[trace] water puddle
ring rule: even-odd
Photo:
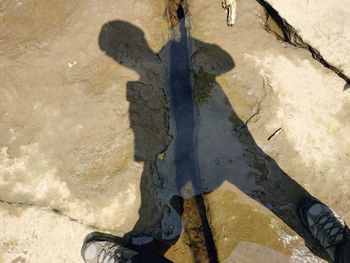
[[[196,146],[196,120],[196,111],[193,96],[191,77],[191,71],[189,49],[188,41],[189,33],[186,26],[185,12],[181,3],[176,12],[179,19],[177,24],[172,21],[172,40],[170,46],[170,91],[169,97],[171,108],[171,115],[175,128],[174,143],[176,176],[177,186],[179,192],[183,198],[182,203],[183,208],[182,215],[184,226],[184,230],[189,242],[195,260],[201,262],[218,262],[213,236],[206,215],[206,210],[204,200],[202,194],[202,189],[200,177],[197,165]]]

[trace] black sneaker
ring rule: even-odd
[[[335,248],[342,243],[346,242],[349,238],[349,229],[345,223],[343,219],[342,219],[328,207],[324,204],[316,199],[311,198],[306,200],[299,206],[299,210],[300,216],[304,225],[306,229],[308,229],[312,236],[317,239],[320,243],[322,247],[326,249],[330,257],[334,260],[335,252]]]
[[[81,250],[81,254],[85,262],[86,263],[127,263],[131,261],[138,253],[123,246],[120,238],[111,235],[95,232],[90,234],[85,238],[83,246]]]

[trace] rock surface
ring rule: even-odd
[[[0,210],[1,221],[0,230],[0,234],[2,239],[0,248],[1,262],[82,262],[80,254],[81,244],[84,237],[95,229],[86,226],[54,212],[52,210],[33,207],[29,207],[0,203]]]
[[[175,130],[168,118],[168,104],[164,92],[166,85],[168,25],[163,15],[167,7],[165,1],[131,1],[107,0],[95,2],[67,1],[3,1],[0,5],[0,74],[2,98],[0,102],[0,262],[81,262],[80,249],[85,234],[98,230],[121,236],[132,231],[170,239],[181,232],[181,222],[163,202],[175,194],[173,147],[170,136]],[[265,30],[266,15],[264,9],[254,0],[238,1],[235,27],[227,27],[224,12],[219,1],[190,0],[188,23],[191,27],[193,76],[198,115],[197,124],[198,159],[209,219],[221,262],[252,262],[258,257],[263,262],[323,262],[308,250],[299,234],[307,237],[292,211],[296,202],[309,193],[327,203],[350,223],[350,165],[348,161],[350,154],[350,99],[350,90],[344,90],[345,81],[314,59],[308,51],[281,41]],[[337,9],[343,1],[338,0],[332,9],[340,16],[332,20],[325,11],[329,4],[306,1],[295,2],[290,10],[291,1],[268,1],[308,44],[317,49],[328,62],[347,73],[347,43],[345,9]],[[176,243],[165,255],[175,262],[194,262],[188,238],[182,233]],[[120,58],[120,45],[128,56]],[[122,29],[124,38],[118,38]],[[130,43],[121,43],[126,38]]]
[[[278,13],[286,23],[290,24],[289,34],[295,33],[301,37],[304,43],[308,44],[317,51],[324,60],[333,66],[350,81],[350,34],[349,30],[350,26],[350,2],[346,0],[337,0],[330,2],[324,2],[320,0],[304,0],[295,2],[291,0],[282,1],[276,0],[264,0],[261,2],[266,2],[272,6]]]
[[[302,241],[293,231],[303,235],[303,230],[293,212],[296,203],[309,193],[329,204],[349,221],[348,207],[350,190],[347,186],[350,179],[348,159],[349,153],[349,141],[346,135],[350,130],[348,117],[349,111],[349,92],[343,90],[345,81],[314,59],[308,51],[282,42],[264,30],[266,18],[263,8],[256,1],[242,1],[237,4],[237,20],[233,28],[226,27],[224,23],[225,14],[215,2],[202,1],[190,1],[192,34],[194,41],[193,61],[195,77],[199,86],[196,90],[199,95],[198,148],[200,173],[208,195],[208,209],[218,248],[219,259],[228,260],[240,242],[253,242],[268,248],[265,253],[273,257],[275,251],[283,254],[295,262],[300,262],[300,256],[304,262],[317,261],[304,246]],[[247,199],[247,195],[261,203],[264,207]],[[226,62],[229,55],[234,62],[234,67]],[[276,213],[277,218],[266,210]],[[248,226],[239,228],[244,222]],[[233,218],[228,221],[222,218]]]
[[[99,39],[103,25],[118,19],[137,27],[147,40],[148,48],[158,62],[156,54],[166,43],[168,36],[168,26],[164,14],[165,2],[144,1],[131,3],[124,1],[24,1],[3,1],[0,5],[0,68],[1,89],[0,112],[1,125],[0,140],[0,200],[11,204],[1,204],[0,262],[24,261],[29,262],[81,262],[80,249],[84,236],[88,230],[107,231],[120,236],[132,230],[139,217],[139,210],[141,203],[141,176],[150,177],[150,183],[154,174],[151,169],[156,153],[167,146],[167,104],[162,90],[164,83],[164,67],[161,63],[149,61],[147,68],[140,71],[122,66],[100,49]],[[147,116],[142,122],[130,117],[130,111],[151,115],[160,116],[154,119],[153,128],[148,130]],[[134,103],[140,96],[151,104],[151,108],[140,108]],[[136,94],[128,84],[138,82],[139,88],[148,87],[142,94]],[[155,185],[149,183],[148,188],[144,185],[144,195],[152,199]],[[142,141],[141,132],[150,138],[149,133],[157,134],[150,143]],[[19,212],[12,212],[16,204],[20,204]],[[141,34],[124,38],[132,41],[132,37],[142,38]],[[150,215],[148,224],[153,222]],[[139,230],[146,227],[138,225]]]

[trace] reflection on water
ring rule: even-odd
[[[180,4],[177,14],[181,18],[178,25],[172,29],[172,41],[170,45],[170,99],[171,111],[170,115],[174,122],[175,127],[174,142],[176,178],[178,190],[183,198],[182,203],[183,207],[182,212],[182,217],[184,224],[184,230],[188,239],[195,259],[200,262],[217,262],[217,258],[215,246],[213,238],[206,214],[206,209],[202,194],[201,182],[197,167],[197,160],[195,145],[196,141],[195,132],[195,111],[193,99],[191,80],[191,70],[189,60],[189,52],[187,36],[187,30],[185,24],[184,12]]]

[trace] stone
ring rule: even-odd
[[[144,240],[159,238],[176,242],[164,255],[175,262],[195,262],[190,237],[183,232],[180,216],[173,216],[180,208],[171,198],[176,192],[174,149],[171,138],[175,128],[169,117],[166,90],[167,53],[169,30],[165,17],[166,3],[148,0],[135,2],[107,0],[92,3],[76,1],[54,1],[36,2],[21,0],[1,3],[0,23],[1,91],[3,98],[0,102],[0,262],[81,262],[80,249],[85,235],[93,231],[101,231],[120,236],[143,233]],[[295,204],[310,194],[320,199],[350,222],[350,178],[348,161],[350,154],[349,90],[344,79],[315,59],[309,51],[283,41],[288,39],[276,20],[267,15],[263,7],[253,0],[239,1],[237,7],[237,19],[233,27],[228,27],[223,17],[223,10],[218,1],[189,0],[185,9],[190,12],[186,19],[192,35],[191,52],[194,93],[198,115],[196,126],[198,160],[204,199],[220,262],[240,262],[243,254],[248,262],[255,261],[258,253],[264,261],[323,262],[303,244],[311,239],[301,225],[295,212]],[[273,1],[269,2],[306,42],[315,48],[329,63],[346,72],[332,53],[333,61],[322,48],[328,40],[320,41],[320,48],[297,30],[297,26]],[[170,24],[177,25],[175,13],[179,0],[169,2],[172,7]],[[343,40],[330,38],[329,47]],[[309,26],[316,26],[317,11],[312,11],[315,19]],[[194,237],[202,231],[191,228]],[[315,252],[322,256],[321,248],[315,247]]]
[[[161,217],[162,206],[153,200],[157,179],[154,168],[157,153],[163,151],[169,141],[166,99],[164,95],[165,71],[164,63],[156,56],[166,43],[168,36],[168,26],[164,16],[165,2],[141,1],[136,6],[125,1],[106,0],[97,2],[57,1],[36,2],[24,1],[8,1],[1,3],[0,28],[1,86],[0,119],[0,200],[6,204],[1,206],[0,232],[1,242],[0,262],[10,262],[20,256],[27,262],[81,262],[79,255],[84,236],[89,231],[102,231],[121,236],[131,231],[153,231]],[[101,41],[134,40],[136,47],[147,50],[149,57],[140,57],[146,53],[134,53],[124,62],[146,59],[147,67],[138,70],[121,65],[101,46]],[[106,27],[115,29],[122,22],[126,29],[133,29],[128,35],[106,35]],[[138,221],[142,194],[146,199],[143,211],[148,211],[147,223]],[[10,207],[20,205],[24,215],[12,214]],[[149,123],[153,119],[153,128],[149,129]],[[33,238],[27,245],[27,240]]]
[[[314,1],[304,0],[296,2],[289,0],[285,1],[271,0],[260,1],[265,5],[267,4],[275,10],[281,18],[285,27],[285,31],[290,37],[291,42],[298,45],[310,46],[314,50],[314,54],[331,66],[346,79],[350,80],[350,34],[348,29],[350,25],[350,3],[345,0],[338,0],[326,3],[319,0]],[[298,38],[292,37],[297,34]]]
[[[53,212],[49,209],[44,209],[33,207],[28,207],[20,205],[1,203],[0,207],[1,225],[0,223],[1,244],[0,253],[2,262],[82,262],[80,254],[81,242],[87,234],[91,232],[93,228],[86,226],[67,217]]]
[[[313,58],[310,52],[281,41],[275,35],[265,31],[266,12],[256,1],[240,1],[237,6],[237,19],[234,27],[228,27],[222,20],[222,10],[218,4],[204,1],[190,1],[191,19],[191,32],[193,39],[193,62],[194,79],[204,75],[215,76],[215,83],[209,83],[211,88],[199,87],[203,90],[210,90],[202,103],[198,103],[198,159],[203,188],[208,194],[206,201],[208,213],[218,250],[219,260],[230,260],[230,256],[240,242],[248,241],[271,249],[269,253],[283,254],[292,260],[298,257],[313,258],[314,261],[322,261],[310,253],[299,236],[311,241],[312,239],[301,225],[297,214],[293,211],[297,203],[310,194],[327,203],[330,207],[350,220],[347,206],[349,206],[349,165],[345,158],[349,155],[349,141],[346,134],[350,132],[349,120],[345,117],[349,111],[349,93],[344,90],[345,81],[332,71]],[[251,223],[251,228],[234,226],[233,221],[225,218],[246,218],[235,205],[240,205],[256,221]],[[231,58],[234,65],[216,62],[219,56],[218,62],[222,57]],[[275,232],[277,237],[270,233],[266,234],[269,238],[263,238],[263,230]],[[266,215],[268,221],[253,213],[261,213]],[[269,220],[277,222],[271,231]],[[212,50],[221,55],[211,56]],[[318,254],[322,255],[322,249],[318,248]],[[234,195],[237,199],[230,203]],[[252,203],[250,198],[257,201]]]

